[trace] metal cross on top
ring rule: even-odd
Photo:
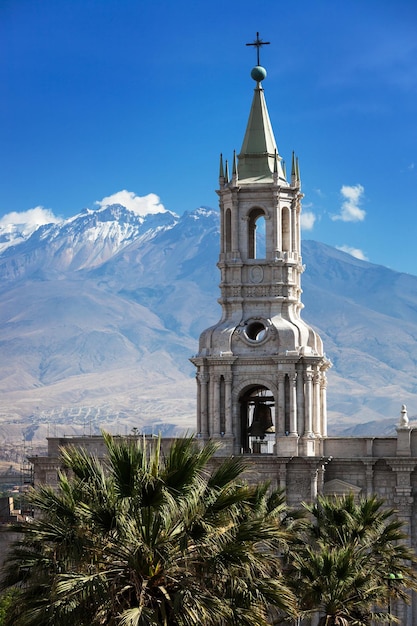
[[[256,35],[256,40],[252,43],[248,43],[245,45],[250,46],[255,46],[257,49],[257,64],[259,67],[260,63],[260,48],[264,45],[268,45],[271,43],[269,42],[265,42],[259,38],[259,32],[257,32]]]

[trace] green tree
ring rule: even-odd
[[[287,513],[280,492],[270,492],[267,484],[249,486],[241,479],[245,466],[241,458],[229,458],[209,473],[208,463],[217,464],[213,457],[216,447],[211,443],[199,450],[192,438],[178,439],[164,456],[159,440],[148,450],[144,440],[120,439],[104,434],[108,457],[104,463],[81,449],[66,448],[61,452],[66,472],[60,475],[57,493],[47,487],[38,487],[30,494],[31,502],[40,514],[31,522],[19,527],[23,537],[14,545],[6,564],[1,587],[19,586],[19,599],[5,624],[17,626],[63,626],[118,625],[123,626],[266,625],[272,612],[292,610],[293,597],[284,582],[277,553],[283,549],[289,536],[283,521]]]
[[[384,501],[375,496],[356,501],[352,494],[341,498],[319,497],[315,504],[305,505],[308,515],[302,523],[288,553],[287,581],[297,596],[300,615],[307,616],[318,611],[320,615],[319,626],[365,626],[378,622],[396,621],[396,617],[387,615],[387,610],[397,598],[409,602],[409,590],[417,588],[417,578],[412,566],[415,562],[414,552],[407,544],[402,522],[396,517],[393,509],[384,507]]]

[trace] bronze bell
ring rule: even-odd
[[[275,433],[275,428],[273,424],[271,412],[271,408],[265,404],[261,403],[255,406],[254,410],[252,423],[248,430],[248,434],[253,437],[264,438],[266,434]]]

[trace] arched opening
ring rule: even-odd
[[[231,239],[231,210],[227,209],[225,213],[225,252],[231,252],[232,248]]]
[[[240,398],[241,416],[241,448],[244,453],[265,454],[272,454],[275,441],[275,403],[273,393],[267,388],[258,384],[258,386],[253,386],[243,392]]]
[[[263,210],[259,208],[254,208],[249,215],[248,234],[248,258],[253,259],[266,259],[266,225],[265,216]]]

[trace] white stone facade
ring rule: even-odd
[[[221,296],[222,316],[218,323],[201,334],[198,354],[191,360],[197,367],[198,404],[197,411],[197,428],[201,438],[223,438],[230,453],[263,451],[267,454],[315,456],[320,454],[320,441],[327,433],[326,390],[326,371],[330,365],[323,352],[322,341],[316,332],[301,319],[301,275],[304,270],[301,255],[300,217],[302,196],[298,162],[293,156],[291,177],[289,183],[275,143],[261,84],[257,82],[247,128],[241,152],[233,164],[233,173],[230,181],[221,161],[219,198],[221,221],[219,267],[221,274]]]

